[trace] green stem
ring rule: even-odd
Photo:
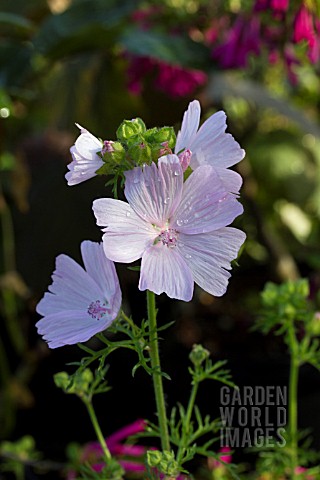
[[[111,459],[111,455],[106,443],[105,439],[103,435],[99,424],[92,404],[90,400],[84,400],[84,402],[86,406],[93,426],[99,442],[102,448],[105,458],[107,462]]]
[[[299,363],[297,344],[297,340],[292,326],[289,330],[291,353],[290,369],[289,388],[289,430],[291,445],[291,466],[292,478],[293,480],[297,477],[295,471],[298,464],[298,389]]]
[[[161,440],[162,450],[170,451],[170,444],[167,421],[166,411],[160,363],[157,326],[155,299],[154,293],[147,290],[147,306],[150,332],[149,339],[149,343],[151,364],[153,371],[153,381],[158,417]]]
[[[194,408],[196,396],[198,391],[199,384],[200,383],[196,382],[192,385],[192,388],[185,417],[183,421],[184,423],[184,428],[179,447],[177,454],[177,461],[180,462],[182,458],[184,451],[185,448],[187,448],[187,441],[189,432],[189,428],[192,414]]]

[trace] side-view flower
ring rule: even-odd
[[[102,244],[84,240],[81,245],[81,252],[85,270],[71,258],[63,254],[58,256],[56,260],[56,268],[52,276],[53,282],[37,306],[37,312],[44,317],[36,324],[38,331],[48,343],[49,348],[56,348],[68,344],[75,344],[79,342],[85,342],[93,336],[109,327],[118,314],[122,300],[120,287],[114,263],[105,257]]]
[[[138,167],[126,172],[125,195],[129,203],[108,198],[95,200],[92,206],[98,223],[104,230],[103,243],[106,255],[112,261],[129,263],[142,257],[139,290],[150,290],[157,294],[165,292],[169,297],[189,301],[193,297],[194,282],[208,292],[218,297],[225,293],[230,275],[230,261],[236,258],[240,247],[245,239],[245,234],[238,229],[227,227],[243,210],[241,204],[225,188],[214,167],[207,165],[199,166],[183,184],[183,170],[177,155],[171,154],[160,158],[157,164],[147,165],[142,169]]]
[[[96,152],[101,152],[103,145],[97,138],[84,128],[77,124],[76,124],[80,131],[80,135],[73,146],[70,149],[73,160],[68,166],[69,172],[66,173],[65,177],[69,186],[78,184],[95,176],[97,171],[103,164],[103,162]]]

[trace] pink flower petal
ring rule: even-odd
[[[183,174],[179,159],[176,155],[171,154],[161,157],[158,161],[158,169],[155,163],[149,166],[147,165],[142,169],[138,167],[125,173],[126,177],[125,191],[125,195],[129,203],[137,214],[145,221],[158,226],[161,228],[172,214],[179,203],[181,197],[183,181]]]
[[[62,254],[56,258],[56,268],[52,276],[53,282],[48,288],[49,292],[45,294],[38,304],[36,310],[42,316],[61,312],[63,310],[76,310],[87,309],[90,303],[103,295],[101,291],[93,279],[87,274],[83,268],[72,259],[66,255]]]
[[[230,227],[226,227],[211,233],[192,235],[180,234],[180,243],[178,243],[177,248],[184,257],[189,268],[191,269],[194,280],[202,289],[215,296],[222,296],[226,291],[229,279],[231,275],[227,270],[231,270],[230,261],[236,258],[240,247],[247,236],[240,230]]]
[[[144,251],[148,246],[152,244],[159,233],[149,224],[136,214],[129,204],[119,200],[106,198],[93,201],[93,210],[97,220],[97,225],[107,227],[102,230],[107,233],[103,237],[104,250],[107,257],[112,260],[125,263],[129,263],[141,258]]]
[[[172,219],[169,225],[178,231],[190,234],[195,234],[213,231],[230,224],[236,217],[242,213],[243,209],[242,205],[235,199],[234,195],[227,193],[215,169],[209,165],[205,165],[196,169],[185,182],[181,202]]]
[[[145,430],[146,426],[146,422],[142,419],[137,420],[131,424],[125,426],[115,432],[108,437],[108,446],[126,439],[130,436],[134,435],[141,432]]]
[[[243,182],[241,175],[234,171],[226,168],[220,168],[216,167],[215,169],[226,191],[238,194]]]
[[[97,154],[102,148],[102,143],[88,131],[77,124],[77,126],[82,132],[76,141],[74,146],[71,147],[70,150],[73,160],[67,167],[70,171],[65,175],[69,186],[78,184],[95,176],[98,169],[103,165],[103,161]]]
[[[186,301],[190,301],[192,297],[194,284],[191,272],[182,256],[178,252],[176,248],[169,248],[163,245],[159,242],[158,244],[150,247],[145,251],[142,257],[139,287],[141,291],[148,289],[158,295],[164,292],[170,297]]]
[[[62,346],[75,344],[81,342],[85,342],[97,333],[101,332],[110,326],[113,320],[106,316],[99,320],[91,318],[87,313],[79,310],[75,310],[73,311],[65,311],[45,316],[44,318],[37,322],[36,326],[39,334],[43,336],[43,339],[47,341],[50,348],[57,348]]]
[[[219,111],[209,117],[200,128],[195,137],[188,146],[193,153],[190,164],[191,168],[194,169],[203,163],[198,157],[198,152],[202,150],[204,162],[216,167],[222,167],[227,168],[237,163],[244,158],[245,152],[235,140],[231,134],[225,132],[227,127],[226,120],[226,115],[224,111]]]
[[[59,255],[56,260],[56,268],[52,276],[53,282],[49,287],[47,292],[37,306],[36,311],[44,317],[36,325],[38,331],[48,343],[50,348],[55,348],[64,345],[86,341],[97,333],[106,329],[116,317],[121,305],[121,293],[118,279],[113,265],[105,258],[102,245],[84,241],[81,247],[87,271],[66,255]],[[106,285],[105,276],[109,277]],[[97,265],[98,260],[101,264]]]
[[[177,155],[183,150],[188,148],[192,142],[195,136],[199,126],[200,120],[200,115],[201,109],[199,101],[195,100],[190,103],[189,104],[188,108],[185,112],[183,118],[181,129],[178,133],[176,141],[175,152]]]
[[[116,316],[121,306],[122,297],[119,282],[114,263],[107,258],[101,245],[95,242],[85,241],[81,245],[81,252],[85,268],[87,272],[96,282],[98,287],[105,298],[110,299],[108,307],[113,310],[109,314]]]

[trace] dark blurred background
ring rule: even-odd
[[[97,177],[77,186],[68,187],[64,176],[71,158],[69,150],[78,135],[77,122],[102,139],[114,139],[117,127],[124,118],[142,117],[148,127],[172,125],[178,130],[189,102],[197,97],[202,105],[204,119],[221,108],[228,114],[228,129],[247,152],[245,159],[234,167],[244,178],[241,199],[245,213],[233,223],[247,233],[247,242],[233,272],[227,294],[221,298],[214,298],[197,287],[192,303],[169,301],[163,294],[159,299],[159,319],[162,324],[175,319],[175,325],[163,333],[161,348],[164,369],[173,379],[165,382],[168,406],[183,401],[189,389],[188,357],[191,346],[200,342],[210,351],[214,360],[227,359],[235,381],[239,385],[287,385],[290,360],[280,337],[264,336],[250,331],[260,307],[259,293],[267,281],[280,282],[301,277],[309,278],[312,298],[316,305],[319,286],[320,244],[320,142],[319,13],[316,5],[305,10],[312,22],[303,29],[298,23],[303,2],[293,1],[285,8],[264,7],[260,1],[163,0],[159,2],[131,0],[52,0],[14,1],[2,0],[0,7],[0,294],[0,441],[15,440],[27,434],[34,437],[37,449],[48,459],[64,462],[66,445],[73,440],[84,444],[95,437],[81,402],[72,396],[66,396],[54,386],[53,375],[80,358],[82,352],[75,346],[50,351],[36,333],[35,324],[39,320],[34,308],[49,284],[56,256],[62,252],[80,261],[79,244],[85,239],[99,241],[101,237],[91,210],[93,199],[110,195],[105,178]],[[116,351],[110,358],[109,380],[114,390],[95,401],[105,435],[138,418],[154,418],[154,404],[151,381],[141,369],[133,379],[131,373],[135,358],[126,352]],[[320,448],[320,379],[316,370],[305,366],[300,377],[299,400],[299,423],[302,428],[313,427],[314,447]],[[117,265],[126,309],[137,322],[146,314],[144,293],[137,292],[138,273]],[[219,414],[219,384],[208,383],[200,393],[199,405],[214,416]],[[90,346],[95,349],[97,340],[91,340]]]

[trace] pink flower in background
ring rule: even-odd
[[[176,65],[170,65],[163,62],[159,63],[158,75],[155,81],[155,87],[174,98],[184,97],[192,94],[197,88],[206,84],[208,77],[204,71],[187,69]]]
[[[141,94],[143,81],[148,74],[154,74],[155,78],[153,82],[155,88],[165,93],[173,98],[177,98],[190,95],[199,87],[204,85],[207,81],[207,74],[201,71],[186,69],[177,65],[170,65],[162,61],[146,57],[131,57],[129,61],[129,66],[127,71],[128,79],[128,89],[133,94]]]
[[[155,61],[148,57],[139,57],[129,56],[129,63],[127,71],[128,81],[128,91],[134,95],[138,95],[141,94],[143,87],[143,79],[154,70],[155,66]]]
[[[212,56],[221,66],[221,67],[226,69],[233,68],[244,68],[247,66],[249,54],[260,55],[260,46],[261,42],[260,35],[260,20],[257,15],[253,15],[248,18],[243,16],[239,16],[229,31],[225,42],[213,49]]]
[[[102,159],[96,154],[102,150],[102,142],[81,126],[76,124],[79,129],[80,129],[81,133],[74,145],[70,149],[73,160],[68,166],[69,171],[65,176],[69,186],[78,184],[95,176],[97,171],[103,164]]]
[[[184,114],[181,129],[178,134],[175,148],[175,152],[179,157],[183,165],[183,170],[186,164],[190,163],[190,167],[194,170],[202,165],[210,165],[214,167],[216,171],[227,191],[235,193],[238,193],[242,183],[242,179],[240,175],[228,168],[243,159],[245,152],[229,133],[224,133],[227,127],[226,122],[226,114],[222,111],[217,112],[209,117],[199,129],[201,110],[200,104],[196,99],[189,104],[188,108]]]
[[[105,256],[102,245],[88,240],[81,243],[81,251],[85,270],[72,259],[65,255],[59,255],[56,260],[56,268],[52,276],[53,282],[37,306],[36,311],[44,317],[36,325],[38,331],[48,343],[49,348],[53,348],[87,341],[93,336],[109,327],[118,314],[121,304],[121,292],[114,264]]]
[[[172,154],[159,158],[158,165],[145,166],[143,170],[138,167],[126,172],[125,195],[129,203],[109,198],[94,200],[93,209],[99,226],[103,227],[103,242],[106,254],[110,259],[119,262],[130,263],[142,257],[139,287],[140,291],[148,289],[157,294],[164,292],[170,297],[187,301],[191,300],[195,282],[206,291],[219,297],[225,293],[230,275],[230,261],[237,257],[238,251],[245,239],[245,234],[238,229],[226,227],[244,210],[233,195],[227,192],[213,167],[209,165],[198,167],[183,184],[183,171],[178,157]]]
[[[289,0],[256,0],[256,2],[254,6],[254,11],[264,11],[270,9],[277,13],[281,12],[285,12],[288,10],[289,4]]]
[[[232,461],[231,449],[228,447],[222,447],[219,451],[220,456],[220,460],[215,459],[217,458],[209,457],[208,460],[208,466],[210,470],[216,470],[214,469],[224,468],[224,463],[230,464]]]
[[[116,457],[126,473],[133,472],[144,472],[145,468],[143,462],[143,456],[148,448],[140,445],[133,445],[121,443],[130,437],[144,431],[147,423],[143,420],[139,419],[133,423],[122,428],[112,434],[106,438],[107,445],[112,456]],[[105,463],[101,460],[103,456],[103,452],[99,442],[89,442],[83,449],[80,460],[81,463],[88,462],[92,464],[92,469],[98,472],[102,471],[105,465]],[[77,474],[73,471],[69,471],[68,476],[68,480],[74,480]],[[136,459],[125,458],[123,457],[132,457]]]
[[[314,23],[313,16],[311,12],[302,4],[295,17],[294,22],[294,26],[293,39],[294,43],[298,43],[305,40],[308,44],[308,54],[310,61],[314,63],[318,61],[320,57],[320,28],[319,21]]]

